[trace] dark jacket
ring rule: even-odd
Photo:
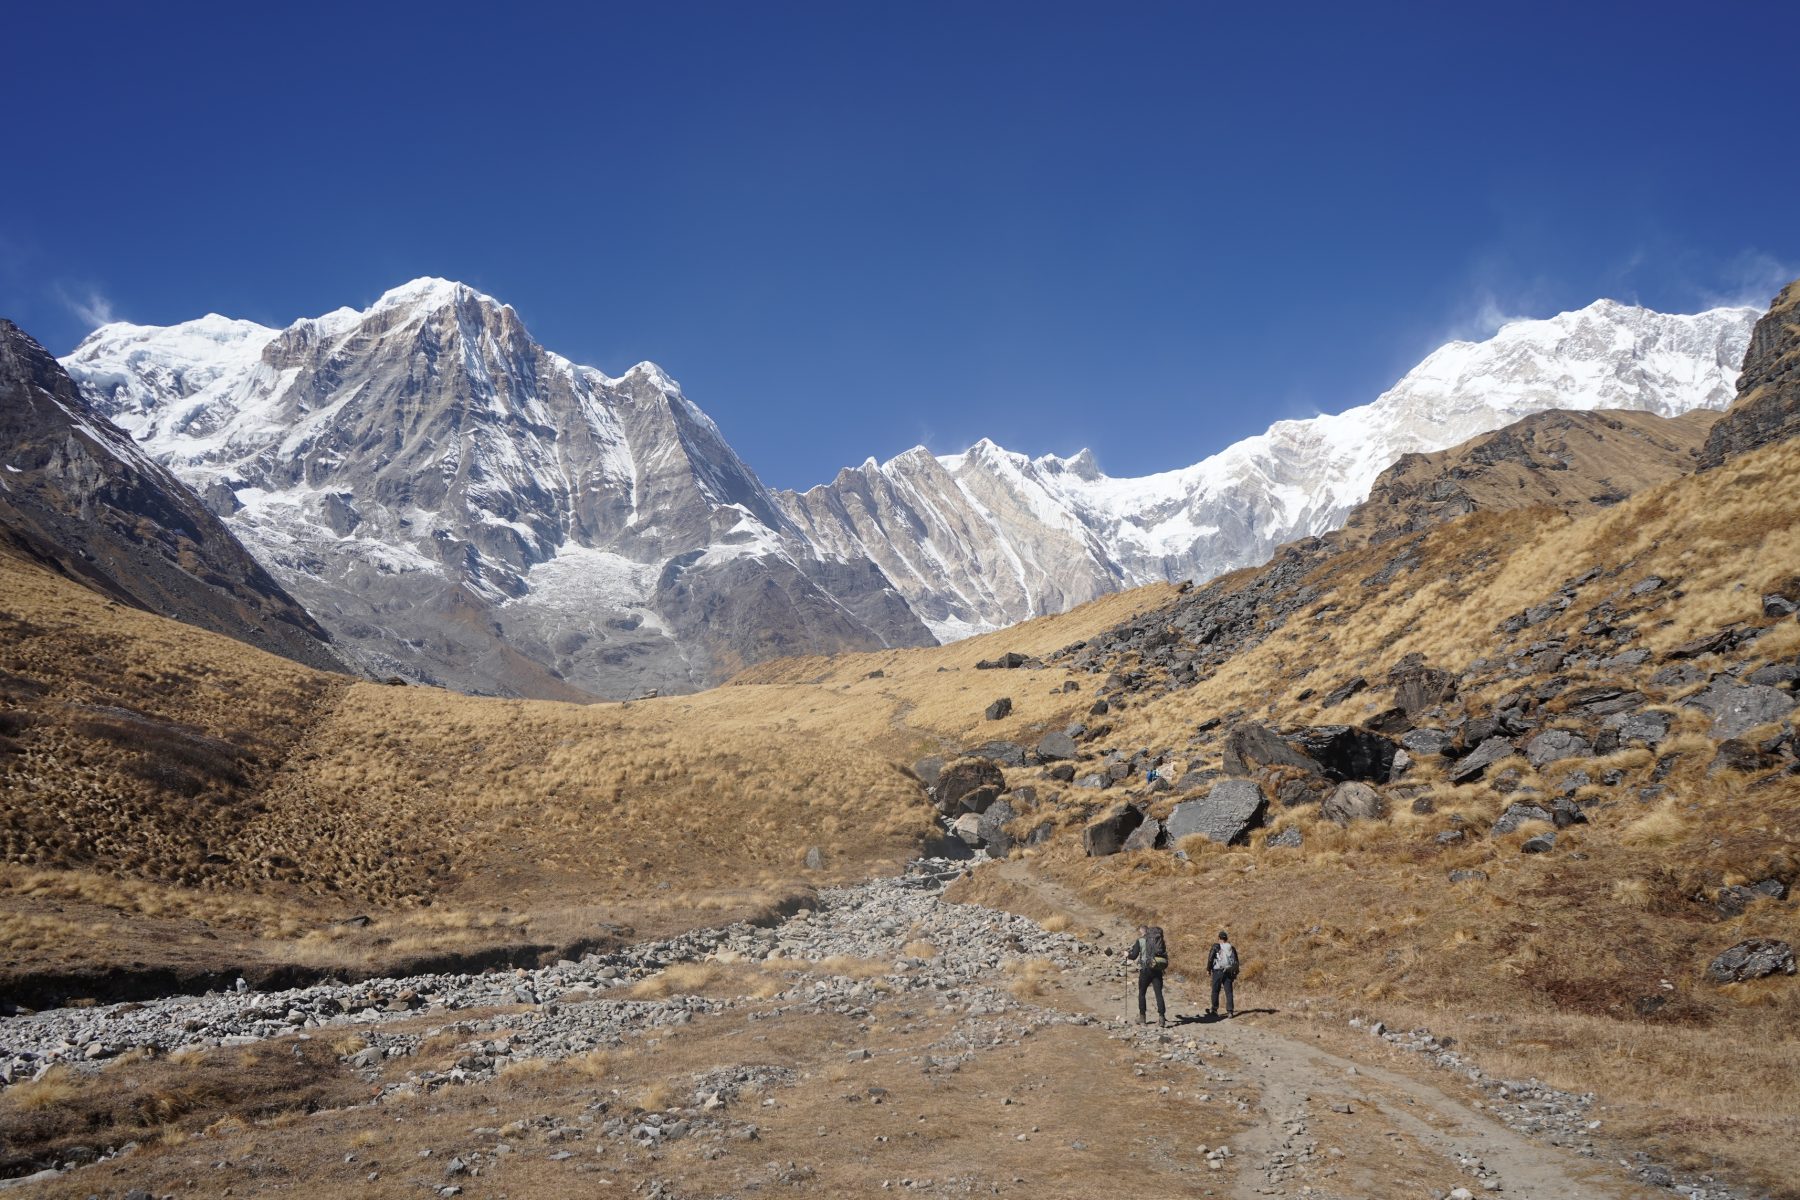
[[[1140,937],[1133,944],[1127,955],[1127,962],[1135,961],[1139,963],[1141,970],[1161,970],[1167,966],[1167,945],[1160,928],[1153,928],[1150,938]],[[1154,954],[1147,942],[1153,942],[1159,943]],[[1159,956],[1162,960],[1161,965],[1154,962]]]

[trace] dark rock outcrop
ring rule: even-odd
[[[1108,856],[1120,852],[1128,839],[1144,821],[1144,812],[1130,803],[1119,803],[1089,823],[1083,830],[1084,852],[1091,857]]]
[[[1699,459],[1700,470],[1713,469],[1730,459],[1765,445],[1800,434],[1800,280],[1787,285],[1753,330],[1738,384],[1738,396],[1726,412],[1712,427]]]
[[[963,811],[981,813],[1006,790],[1004,773],[991,761],[975,758],[963,758],[943,768],[936,784],[935,806],[944,816],[954,816]]]
[[[91,409],[57,360],[14,324],[0,318],[0,497],[0,546],[127,605],[225,635],[313,667],[343,672],[347,666],[330,645],[326,631],[257,563],[205,504],[165,469],[142,453],[129,436]]]
[[[1714,958],[1706,969],[1706,977],[1713,982],[1723,984],[1756,979],[1779,973],[1789,975],[1796,974],[1796,961],[1791,945],[1787,942],[1769,938],[1752,938],[1738,943]]]

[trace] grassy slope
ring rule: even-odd
[[[619,926],[661,930],[743,916],[813,883],[877,872],[906,858],[932,829],[919,785],[900,765],[979,726],[987,672],[962,671],[986,646],[1048,650],[1167,597],[1155,588],[968,644],[771,668],[731,689],[622,705],[487,700],[426,688],[387,687],[314,672],[234,642],[116,604],[16,559],[0,555],[0,926],[6,945],[0,976],[119,967],[309,966],[377,971],[416,956],[520,943],[559,947]],[[1038,720],[1062,719],[1080,696],[1019,703]],[[887,665],[889,679],[864,680],[862,659]],[[824,852],[824,872],[804,870],[807,849]],[[333,924],[356,914],[376,917],[368,928]]]
[[[1284,810],[1244,848],[1189,845],[1191,864],[1159,851],[1089,860],[1068,836],[1035,854],[1034,865],[1094,900],[1169,927],[1178,964],[1198,964],[1213,933],[1229,925],[1252,961],[1243,991],[1251,1004],[1323,1001],[1401,1021],[1419,1019],[1475,1048],[1481,1061],[1577,1090],[1600,1089],[1616,1106],[1608,1121],[1647,1130],[1692,1164],[1722,1157],[1766,1180],[1779,1179],[1800,1124],[1800,985],[1785,977],[1719,989],[1700,977],[1709,958],[1746,936],[1776,936],[1800,944],[1800,913],[1792,902],[1755,904],[1741,917],[1723,920],[1703,898],[1719,885],[1793,874],[1800,855],[1800,779],[1786,775],[1753,789],[1747,776],[1707,772],[1713,749],[1701,715],[1678,704],[1696,685],[1670,692],[1646,683],[1663,651],[1737,621],[1775,626],[1740,657],[1791,662],[1800,652],[1800,624],[1763,620],[1758,597],[1800,565],[1791,481],[1800,475],[1800,444],[1789,442],[1655,489],[1608,510],[1573,517],[1547,508],[1474,514],[1420,540],[1421,567],[1382,586],[1364,582],[1401,549],[1399,543],[1342,554],[1319,571],[1320,599],[1276,633],[1193,688],[1133,704],[1114,716],[1110,746],[1175,748],[1216,764],[1217,742],[1192,737],[1203,719],[1236,712],[1273,723],[1357,722],[1391,703],[1380,675],[1409,652],[1458,671],[1479,657],[1505,657],[1497,625],[1593,565],[1606,569],[1562,616],[1515,637],[1514,647],[1579,630],[1591,605],[1654,572],[1677,598],[1640,618],[1638,643],[1658,653],[1633,681],[1680,718],[1665,752],[1679,751],[1663,796],[1647,803],[1634,794],[1653,762],[1649,751],[1626,751],[1598,765],[1623,767],[1628,779],[1590,812],[1590,824],[1563,831],[1554,855],[1520,856],[1521,834],[1489,840],[1484,829],[1511,801],[1485,783],[1452,788],[1428,765],[1408,778],[1426,787],[1438,810],[1340,829],[1304,809]],[[1377,684],[1330,710],[1298,695],[1309,686],[1323,694],[1356,672]],[[1039,783],[1046,805],[1074,824],[1094,796]],[[1538,677],[1490,680],[1470,697],[1472,710]],[[1304,850],[1265,849],[1267,835],[1293,825],[1305,833]],[[997,878],[977,882],[970,896],[1004,903],[1008,887]],[[1526,773],[1520,782],[1542,788],[1582,762]],[[1451,885],[1445,873],[1460,866],[1489,872],[1488,883]],[[1440,847],[1436,834],[1460,826],[1474,836]],[[1572,685],[1606,678],[1570,671]]]

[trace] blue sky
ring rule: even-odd
[[[885,458],[919,442],[950,452],[983,435],[1032,454],[1092,446],[1108,472],[1130,475],[1187,464],[1278,419],[1367,401],[1448,336],[1489,333],[1500,316],[1547,315],[1606,295],[1678,312],[1769,295],[1800,270],[1800,164],[1791,104],[1800,8],[1753,1],[1710,9],[1684,4],[1214,6],[1027,3],[535,5],[20,5],[9,13],[0,99],[9,118],[7,183],[0,190],[0,310],[63,354],[102,316],[164,324],[213,310],[275,324],[355,304],[418,274],[458,277],[512,304],[550,348],[613,372],[649,357],[679,379],[769,484],[806,487],[871,454]]]

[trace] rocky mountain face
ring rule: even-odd
[[[1367,499],[1350,512],[1343,526],[1343,536],[1380,541],[1424,529],[1476,510],[1552,505],[1569,512],[1615,504],[1637,491],[1694,470],[1708,433],[1721,415],[1707,408],[1670,418],[1642,412],[1594,411],[1552,411],[1539,413],[1445,451],[1406,455],[1378,477]]]
[[[1702,469],[1716,467],[1725,460],[1774,441],[1782,440],[1800,431],[1800,279],[1788,284],[1752,332],[1738,387],[1738,395],[1721,421],[1713,427],[1701,457]]]
[[[512,309],[457,283],[425,278],[389,292],[365,312],[344,309],[279,330],[213,316],[164,329],[114,324],[94,332],[65,362],[91,402],[204,497],[253,551],[370,670],[482,692],[542,697],[629,696],[649,690],[692,690],[770,656],[931,643],[930,635],[867,558],[817,556],[709,419],[652,363],[613,378],[550,353],[533,341]]]
[[[193,624],[324,670],[345,669],[324,631],[184,485],[142,451],[128,435],[88,408],[70,377],[47,351],[10,321],[0,320],[0,545],[78,581],[120,602]]]
[[[1386,468],[1406,454],[1436,452],[1543,410],[1623,410],[1669,417],[1729,403],[1757,311],[1732,307],[1689,316],[1668,315],[1604,300],[1552,319],[1512,323],[1484,343],[1454,342],[1439,349],[1374,402],[1333,415],[1281,422],[1188,468],[1140,478],[1111,478],[1100,472],[1091,454],[1031,459],[983,441],[964,454],[934,457],[922,448],[841,472],[831,484],[776,498],[790,518],[828,555],[862,554],[876,563],[941,639],[986,630],[1064,608],[1108,591],[1154,581],[1202,580],[1264,560],[1281,544],[1336,528]]]

